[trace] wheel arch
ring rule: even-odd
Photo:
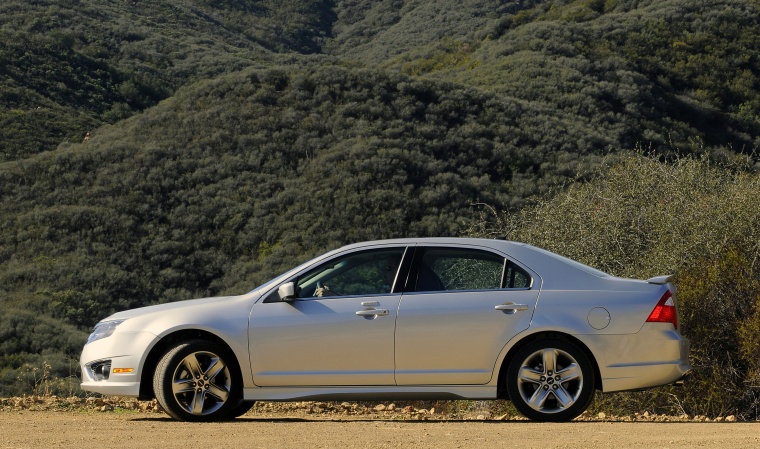
[[[153,379],[158,363],[166,352],[174,346],[184,341],[193,340],[206,340],[222,346],[231,358],[226,363],[233,368],[233,375],[236,381],[243,385],[243,380],[241,368],[236,356],[230,345],[217,335],[207,331],[196,329],[182,329],[166,335],[159,340],[148,353],[142,368],[140,380],[139,399],[144,400],[155,399],[155,394],[153,387]]]
[[[511,347],[502,361],[501,365],[498,372],[497,397],[501,399],[509,399],[506,384],[506,373],[510,363],[517,352],[526,345],[539,340],[551,338],[562,339],[567,341],[575,345],[584,352],[584,354],[588,357],[594,371],[595,380],[594,385],[594,389],[601,390],[602,386],[601,379],[601,373],[596,359],[592,351],[579,339],[569,334],[553,331],[542,331],[526,336]]]

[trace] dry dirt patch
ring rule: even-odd
[[[277,447],[344,448],[591,448],[671,448],[684,447],[707,448],[725,447],[757,449],[760,445],[760,423],[707,422],[704,417],[673,417],[642,414],[622,417],[586,416],[575,422],[559,424],[534,423],[515,416],[490,416],[487,412],[457,417],[428,409],[417,409],[408,405],[304,402],[300,403],[261,403],[241,418],[224,423],[184,423],[171,420],[156,407],[155,403],[115,398],[99,399],[15,398],[0,400],[0,449],[53,447],[70,448],[92,447],[165,448],[226,447],[273,448]]]
[[[159,413],[122,412],[108,413],[89,411],[21,411],[17,412],[0,412],[0,449],[53,447],[178,448],[238,447],[261,448],[289,447],[330,448],[548,448],[676,448],[680,447],[707,448],[725,447],[757,449],[760,445],[760,423],[634,422],[580,422],[550,424],[515,421],[402,420],[374,417],[345,416],[329,418],[325,415],[306,417],[271,416],[258,417],[252,413],[229,423],[187,423],[174,421]]]

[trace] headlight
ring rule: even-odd
[[[117,326],[125,321],[124,319],[120,320],[104,321],[96,324],[94,330],[90,335],[88,339],[86,345],[97,340],[108,337],[113,333]]]

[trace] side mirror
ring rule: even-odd
[[[289,282],[282,285],[278,288],[278,292],[279,298],[283,301],[290,302],[295,299],[295,285],[293,282]]]

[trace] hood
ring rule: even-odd
[[[233,296],[227,296],[223,297],[213,297],[198,299],[181,301],[150,306],[118,312],[100,321],[108,321],[122,319],[128,319],[150,314],[153,313],[160,312],[209,304],[225,300],[230,298]]]

